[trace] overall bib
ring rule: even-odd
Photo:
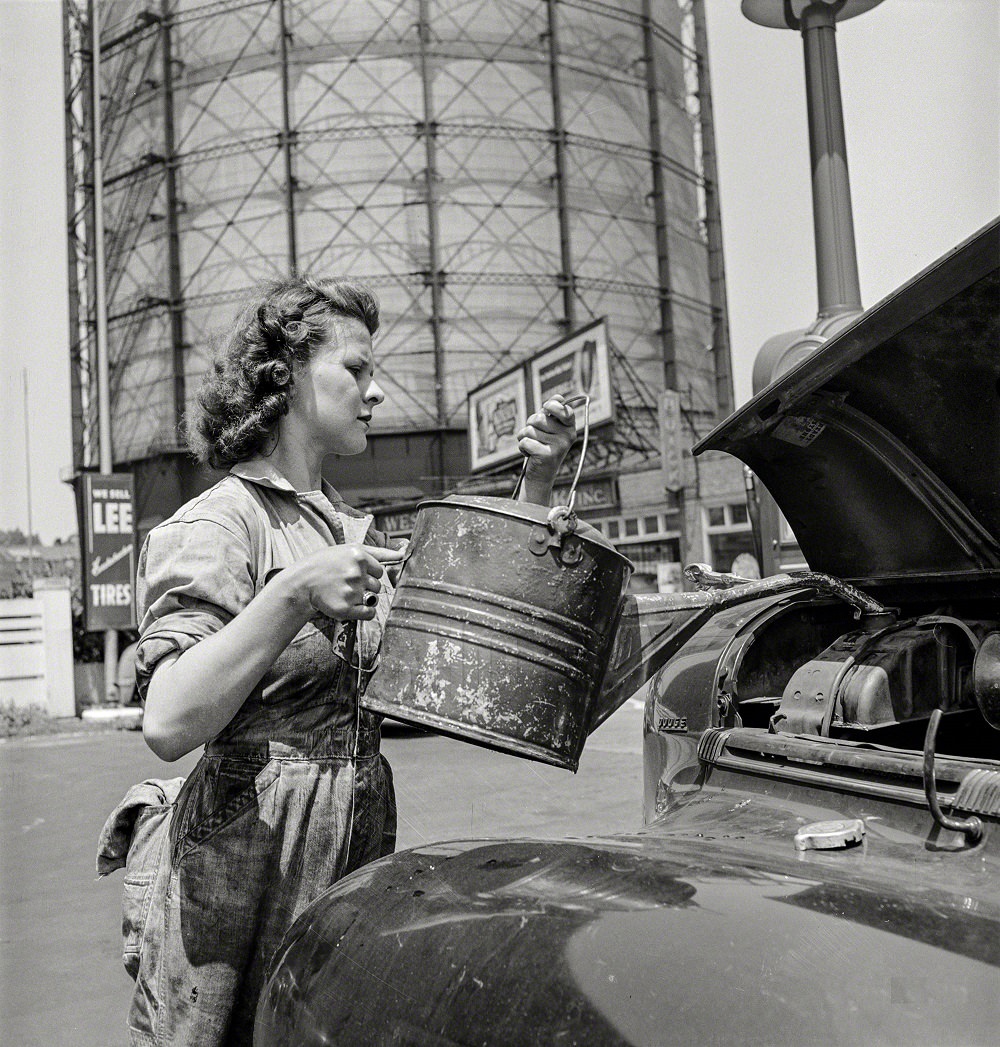
[[[272,665],[226,728],[210,742],[186,782],[146,782],[134,787],[108,819],[99,844],[98,872],[125,866],[123,902],[124,964],[136,982],[128,1019],[131,1044],[206,1047],[251,1044],[254,1013],[270,961],[285,932],[306,906],[340,877],[395,849],[396,809],[390,769],[379,751],[379,717],[359,708],[359,697],[374,666],[393,590],[384,582],[373,622],[338,622],[318,615],[305,625]],[[368,517],[344,505],[332,489],[300,495],[262,463],[250,463],[151,531],[140,557],[139,594],[143,608],[137,669],[141,693],[163,655],[183,651],[226,624],[263,588],[271,574],[315,550],[346,541],[386,544]]]

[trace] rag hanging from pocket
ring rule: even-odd
[[[120,868],[125,868],[122,907],[123,963],[130,976],[135,978],[139,965],[140,949],[154,885],[164,850],[163,844],[169,832],[170,818],[184,778],[166,780],[147,780],[132,786],[105,822],[98,841],[97,870],[99,876],[104,876]]]

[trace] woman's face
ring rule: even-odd
[[[329,334],[326,342],[315,350],[308,363],[297,367],[295,373],[295,392],[286,421],[294,421],[308,438],[314,440],[323,452],[350,455],[365,451],[373,409],[384,400],[384,394],[375,380],[371,337],[363,323],[352,318],[334,317],[328,323]]]

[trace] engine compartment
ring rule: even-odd
[[[929,718],[936,709],[944,710],[937,746],[939,753],[972,758],[996,758],[1000,753],[1000,740],[977,709],[973,671],[975,657],[985,638],[1000,629],[993,602],[979,601],[951,605],[916,605],[856,616],[855,609],[835,600],[815,599],[808,602],[789,602],[758,618],[735,638],[719,666],[717,681],[718,725],[765,728],[773,733],[862,740],[908,749],[921,749]],[[996,676],[997,666],[984,670]]]

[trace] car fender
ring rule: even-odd
[[[653,831],[624,836],[567,840],[460,841],[416,848],[373,863],[331,888],[296,922],[276,958],[258,1011],[257,1047],[345,1043],[650,1045],[735,1042],[802,1045],[807,1043],[988,1042],[1000,1017],[995,991],[1000,955],[1000,910],[963,910],[961,890],[886,885],[856,861],[841,872],[835,860],[801,861],[790,845],[772,862],[765,847],[743,851],[731,834],[717,841]]]

